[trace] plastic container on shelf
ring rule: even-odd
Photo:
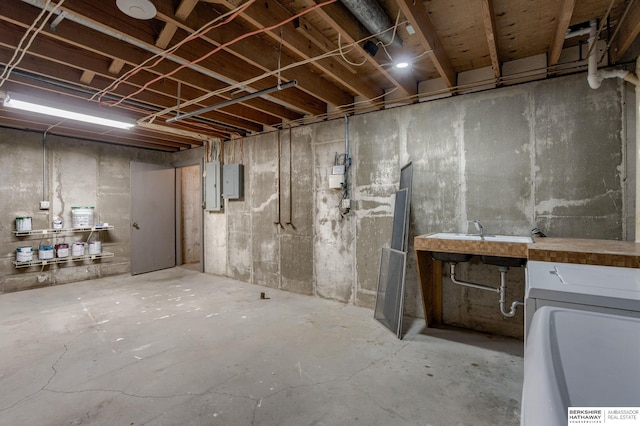
[[[31,231],[32,229],[32,218],[28,216],[24,216],[26,217],[16,217],[16,231]]]
[[[95,210],[93,206],[81,207],[71,207],[72,223],[73,228],[93,227],[95,223]]]
[[[83,256],[85,253],[85,243],[83,242],[77,242],[72,244],[72,256]]]
[[[88,246],[88,251],[90,255],[94,255],[102,253],[101,252],[101,241],[89,241]]]
[[[38,259],[41,260],[49,260],[54,258],[54,247],[50,245],[40,245],[38,251]]]
[[[33,260],[33,253],[34,251],[32,246],[26,246],[22,247],[18,247],[16,250],[16,261],[19,262],[29,262]]]
[[[61,218],[57,217],[53,219],[52,224],[53,229],[62,229],[63,227],[63,221]]]
[[[65,243],[61,243],[56,245],[56,257],[61,258],[65,258],[69,256],[69,252],[70,252],[69,248],[69,244]]]

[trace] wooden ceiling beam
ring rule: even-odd
[[[285,51],[280,54],[273,45],[269,44],[260,37],[252,37],[235,43],[224,49],[239,59],[247,62],[259,68],[264,72],[271,72],[277,69],[278,58],[282,68],[295,64],[298,60],[293,58]],[[354,97],[332,84],[317,73],[312,72],[309,66],[298,66],[294,68],[282,71],[282,76],[286,81],[297,80],[299,84],[298,88],[332,105],[342,105],[352,103]],[[169,7],[162,7],[166,3],[158,2],[158,18],[168,23],[173,23],[186,32],[190,34],[215,18],[208,10],[200,11],[181,23],[171,13]],[[238,38],[248,31],[236,22],[232,21],[219,28],[214,28],[206,32],[201,38],[216,47],[221,44]]]
[[[93,87],[97,90],[106,88],[112,81],[109,75],[105,72],[106,60],[95,56],[89,52],[79,55],[76,50],[63,43],[56,43],[52,40],[41,38],[35,40],[30,49],[29,54],[20,68],[37,73],[41,70],[47,69],[50,75],[77,85],[78,77],[77,69],[86,68],[91,68],[94,75]],[[253,132],[262,130],[262,125],[275,125],[281,123],[281,119],[248,108],[241,105],[231,105],[227,111],[233,111],[234,115],[221,111],[213,111],[203,116],[222,123],[226,123],[231,126]],[[139,100],[151,104],[163,109],[176,103],[174,93],[177,93],[177,83],[161,82],[161,91],[157,86],[153,86],[135,97]],[[149,76],[137,75],[131,78],[129,82],[118,88],[114,93],[123,96],[138,88],[148,80]],[[5,48],[0,51],[0,59],[9,59],[10,52],[16,47],[0,43]],[[0,23],[0,28],[7,38],[18,38],[19,34],[15,34],[11,37],[11,32],[7,30],[5,23]],[[185,95],[199,96],[205,92],[196,92],[187,86],[184,90]],[[51,61],[48,56],[54,48],[57,52],[55,61]],[[225,99],[213,98],[211,102],[220,102]],[[95,78],[96,74],[101,75],[104,81]],[[138,81],[138,85],[131,85]]]
[[[575,0],[562,0],[560,3],[560,7],[557,16],[558,16],[554,32],[549,51],[548,66],[552,67],[558,64],[563,47],[567,31],[569,27],[575,6]]]
[[[305,17],[301,17],[294,21],[294,27],[310,41],[324,51],[330,51],[335,49],[334,44],[320,31],[316,28]],[[354,67],[343,61],[337,62],[340,64],[352,74],[357,74],[358,72]]]
[[[640,33],[640,2],[636,0],[634,4],[631,5],[631,8],[625,18],[620,24],[616,37],[612,40],[611,49],[610,48],[612,62],[616,62],[620,60]]]
[[[493,5],[493,0],[482,0],[482,13],[485,31],[490,55],[495,78],[498,79],[501,77],[501,65],[497,43],[497,37],[495,17]]]
[[[95,72],[88,70],[85,69],[82,73],[80,80],[83,84],[90,85],[92,81],[95,76]]]
[[[345,44],[353,44],[358,55],[365,59],[367,63],[371,66],[388,81],[391,86],[396,88],[401,91],[404,96],[409,96],[417,93],[417,82],[407,75],[403,76],[397,76],[392,74],[387,66],[386,68],[366,51],[360,44],[356,42],[364,38],[369,34],[362,31],[359,24],[355,21],[348,18],[349,13],[341,5],[335,4],[330,4],[325,7],[314,11],[320,17],[337,32],[339,32]],[[314,0],[302,0],[302,4],[306,7],[310,7],[314,4]]]
[[[135,47],[140,53],[132,63],[137,64],[150,56],[146,49],[156,49],[155,44],[156,34],[151,22],[135,20],[136,25],[131,25],[131,19],[123,14],[110,2],[100,2],[100,5],[92,2],[75,2],[69,6],[65,2],[61,8],[70,14],[78,15],[113,34],[122,36],[135,41],[138,45],[147,46],[145,50]],[[260,74],[260,71],[231,57],[227,52],[221,51],[196,65],[196,69],[208,70],[201,77],[212,79],[212,72],[220,82],[224,82],[224,86],[248,80]],[[295,108],[311,114],[326,113],[326,104],[316,99],[293,89],[274,92],[268,96]],[[85,28],[81,28],[74,33],[67,32],[65,40],[80,43],[89,43],[89,39],[105,34]],[[256,90],[261,90],[276,85],[273,81],[266,79],[253,83],[252,87]],[[80,26],[67,19],[56,28],[56,33],[60,34],[65,28]],[[116,51],[124,47],[122,40],[114,37],[105,36],[112,39],[109,44],[116,47]],[[195,57],[181,58],[189,62],[200,57],[204,51],[198,51]],[[31,25],[32,19],[27,21]]]
[[[178,28],[177,24],[170,22],[165,22],[164,26],[156,40],[156,46],[164,50],[169,45]],[[191,13],[197,4],[199,0],[182,0],[176,10],[175,14],[176,18],[185,21]]]
[[[371,99],[383,94],[381,90],[369,84],[364,80],[355,76],[336,63],[336,59],[332,58],[314,59],[310,65],[316,68],[329,78],[345,87],[355,95],[362,96],[367,99]],[[281,41],[283,46],[291,51],[297,56],[303,59],[317,58],[327,53],[308,41],[297,32],[293,23],[291,22],[278,28],[282,29],[282,39],[279,30],[273,30],[264,32],[278,45]],[[271,27],[293,16],[274,0],[265,0],[264,2],[256,3],[245,11],[241,16],[245,19],[255,28]],[[222,0],[230,10],[236,7],[231,1]]]
[[[405,17],[416,31],[416,36],[418,36],[421,44],[426,51],[432,51],[429,55],[434,65],[447,87],[451,88],[456,85],[456,74],[433,25],[422,2],[411,0],[398,0],[398,4]]]
[[[253,37],[233,44],[224,49],[240,60],[245,61],[260,69],[264,72],[271,72],[277,69],[278,59],[280,59],[280,64],[283,68],[299,62],[284,52],[280,55],[274,47],[258,37]],[[331,105],[342,105],[352,103],[354,97],[332,84],[317,73],[312,71],[308,66],[298,66],[294,68],[282,71],[282,76],[286,81],[297,80],[299,89]],[[230,22],[220,28],[215,28],[209,31],[202,38],[214,46],[219,46],[221,41],[225,42],[239,37],[247,31],[235,22]],[[206,23],[201,15],[196,15],[186,22],[190,25],[178,24],[180,28],[190,33],[194,32],[193,28],[199,28]],[[160,19],[172,21],[171,16],[163,15]]]
[[[109,15],[104,16],[104,7],[116,7],[110,4],[97,7],[92,3],[74,2],[73,8],[67,8],[67,4],[63,3],[62,8],[69,13],[81,16],[114,34],[119,34],[149,48],[155,48],[156,31],[152,24],[155,20],[145,21],[136,21],[138,25],[130,25],[130,19],[115,9],[113,16]],[[203,70],[203,74],[210,78],[214,75],[220,81],[228,85],[240,83],[251,79],[262,73],[250,65],[237,60],[227,52],[220,51],[193,66],[194,68]],[[297,93],[298,89],[294,89],[272,92],[268,97],[285,104],[297,110],[312,114],[324,114],[328,108],[325,103],[304,93]],[[262,90],[277,85],[276,78],[264,78],[249,85],[256,90]],[[200,58],[204,53],[212,50],[209,44],[204,49],[196,52],[195,57],[185,58],[187,62]],[[158,7],[165,6],[171,2],[158,2]],[[183,49],[189,49],[195,43],[188,43]],[[185,52],[182,48],[179,52]]]
[[[120,59],[112,59],[112,61],[109,67],[108,72],[115,75],[121,74],[120,73],[125,64],[125,61],[124,61]]]
[[[171,23],[165,23],[163,28],[157,38],[155,44],[158,48],[162,49],[166,49],[173,38],[178,28],[177,26]]]
[[[77,55],[76,59],[81,60],[81,51],[86,51],[108,56],[110,58],[116,58],[109,68],[109,74],[114,71],[113,66],[116,62],[123,65],[127,63],[133,65],[149,57],[150,54],[134,47],[119,44],[116,39],[99,33],[88,34],[86,29],[72,22],[68,22],[63,26],[58,26],[56,33],[44,32],[35,40],[44,39],[43,34],[56,41],[56,45],[45,54],[49,55],[58,49],[58,45],[64,46],[68,44],[83,50],[75,50],[70,56]],[[186,82],[183,86],[183,91],[187,85],[202,91],[199,95],[219,90],[226,87],[223,83],[205,76],[193,70],[184,68],[171,78],[163,81],[175,81],[182,80]],[[251,108],[280,117],[287,120],[294,120],[299,119],[301,115],[286,108],[263,99],[254,99],[244,103]],[[14,16],[8,23],[24,28],[28,26],[29,19],[25,16]],[[176,67],[167,61],[163,61],[154,69],[158,73],[168,73]],[[87,36],[79,37],[83,43],[72,40],[77,32],[82,32]],[[229,96],[220,96],[219,99],[224,100],[229,99]],[[0,26],[1,20],[5,18],[0,16]]]
[[[176,18],[182,21],[186,20],[192,12],[200,0],[182,0],[176,10],[175,14]]]

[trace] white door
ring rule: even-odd
[[[175,169],[171,167],[145,163],[131,162],[131,274],[134,275],[174,267],[175,263]]]

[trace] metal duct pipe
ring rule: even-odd
[[[402,41],[395,31],[389,29],[394,25],[384,10],[376,0],[342,0],[342,2],[361,23],[373,34],[378,34],[376,37],[386,45],[390,45],[397,48],[402,48]]]

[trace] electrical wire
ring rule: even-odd
[[[362,61],[363,62],[357,63],[355,63],[349,60],[345,55],[342,49],[341,32],[338,32],[338,48],[340,55],[345,62],[353,66],[357,66],[358,67],[363,65],[367,62],[368,58],[365,56]],[[348,53],[352,50],[353,50],[353,46],[352,49],[350,49]]]
[[[51,2],[51,0],[47,0],[46,4],[39,14],[25,32],[13,53],[13,56],[9,60],[3,70],[2,74],[0,74],[0,79],[2,79],[2,82],[0,82],[0,87],[4,83],[5,75],[9,69],[9,65],[15,60],[19,53],[22,46],[29,34],[36,26],[38,22],[46,12],[47,8]],[[6,78],[9,78],[8,74]]]
[[[389,43],[385,44],[381,41],[375,44],[382,46],[383,50],[389,59],[389,60],[393,62],[393,59],[389,53],[387,49],[387,47],[391,45],[394,41],[396,36],[397,30],[399,23],[401,10],[399,10],[396,19],[395,25],[393,26],[393,30],[392,37]],[[387,29],[385,32],[388,31]]]
[[[598,61],[599,64],[604,58],[609,51],[611,47],[613,41],[617,35],[621,27],[621,25],[627,16],[628,13],[631,9],[632,3],[633,5],[634,0],[630,0],[623,14],[620,18],[615,29],[613,34],[612,34],[602,55]]]
[[[240,41],[249,37],[273,30],[302,16],[316,9],[335,2],[336,0],[328,0],[326,1],[315,5],[302,11],[297,14],[290,17],[277,24],[246,33],[228,42],[222,44],[201,57],[186,64],[182,65],[170,72],[157,77],[146,83],[143,87],[131,94],[124,97],[119,101],[115,105],[140,93],[148,88],[152,84],[165,78],[173,75],[179,71],[191,65],[194,65],[204,60],[223,49]]]
[[[37,25],[37,21],[41,18],[49,5],[51,0],[48,0],[41,12],[31,26],[28,28],[15,51],[14,50],[14,55],[5,68],[0,78],[0,87],[6,82],[14,68],[21,62],[36,37],[41,31],[46,23],[58,8],[63,4],[65,0],[60,0],[49,12],[38,28],[34,30],[35,25]],[[20,50],[21,46],[29,32],[33,30],[34,31],[27,43],[22,49],[20,56],[16,59],[17,54]],[[15,61],[12,64],[11,61]]]
[[[586,56],[589,57],[592,51],[597,44],[597,40],[599,39],[600,32],[601,33],[605,26],[614,4],[616,0],[611,0],[611,1],[607,10],[601,21],[600,25],[596,33],[594,42],[591,45],[588,51]]]
[[[220,95],[224,93],[232,91],[239,88],[244,88],[260,80],[277,75],[278,70],[274,71],[268,71],[256,77],[210,92],[188,101],[181,103],[180,106],[182,108],[205,101],[211,97]],[[299,61],[280,68],[279,71],[281,72],[301,66],[327,58],[340,56],[340,48],[335,49],[316,56]],[[166,115],[174,111],[176,107],[171,106],[141,119],[140,121],[146,121],[155,119],[157,117]],[[345,46],[353,47],[367,40],[374,38],[389,30],[387,29],[382,32],[364,37]],[[422,54],[430,53],[432,51],[427,51]]]
[[[111,93],[118,88],[121,83],[126,81],[134,75],[143,70],[148,70],[156,66],[169,55],[175,52],[179,48],[188,42],[202,37],[208,32],[232,21],[241,13],[252,4],[256,0],[249,0],[241,6],[208,22],[199,29],[186,37],[172,47],[154,55],[133,68],[115,80],[108,86],[96,94],[92,99],[98,96],[99,102],[104,95]],[[145,65],[155,59],[157,60],[152,64],[147,66]]]

